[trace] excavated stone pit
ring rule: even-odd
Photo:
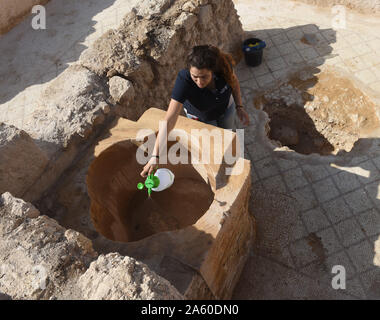
[[[175,184],[170,188],[160,192],[153,192],[149,198],[146,189],[140,191],[136,187],[137,183],[144,180],[139,174],[143,166],[136,161],[136,155],[138,144],[131,141],[124,141],[111,146],[96,158],[89,169],[89,174],[87,180],[91,194],[96,201],[91,207],[91,217],[96,229],[103,235],[111,240],[127,242],[140,240],[156,233],[184,228],[193,224],[207,211],[213,201],[214,195],[210,186],[194,168],[191,164],[163,165],[159,168],[167,168],[175,174]]]
[[[375,104],[348,78],[344,77],[335,70],[325,68],[323,72],[315,68],[306,68],[292,76],[287,82],[281,84],[273,90],[269,90],[254,99],[255,107],[264,111],[268,114],[270,120],[267,129],[268,138],[281,146],[286,146],[299,153],[308,155],[314,153],[322,155],[335,155],[340,151],[350,152],[356,141],[361,137],[368,134],[379,127],[379,120],[376,114]]]
[[[159,120],[164,119],[165,111],[151,108],[136,122],[120,118],[114,124],[108,135],[99,141],[94,150],[94,158],[89,167],[86,180],[90,204],[90,212],[93,224],[99,235],[94,240],[94,246],[98,251],[106,253],[116,251],[142,261],[158,274],[167,279],[186,297],[191,299],[208,298],[229,298],[248,255],[248,249],[254,237],[254,229],[253,219],[248,210],[248,203],[250,192],[250,162],[237,156],[237,161],[231,165],[224,163],[219,164],[214,162],[170,165],[159,165],[170,169],[175,175],[175,182],[169,189],[156,193],[152,192],[152,199],[147,199],[147,190],[137,190],[137,183],[144,179],[139,175],[143,166],[136,161],[136,149],[143,141],[136,141],[137,131],[149,129],[157,133]],[[210,129],[209,133],[203,132],[197,144],[188,146],[188,159],[192,151],[214,160],[213,130],[223,133],[222,129],[185,118],[180,115],[175,126],[190,135],[193,129]],[[230,144],[232,155],[237,155],[237,145],[235,133]],[[210,147],[203,150],[204,139],[210,139]],[[234,170],[237,174],[225,175],[226,168]],[[222,134],[222,145],[227,143]],[[172,147],[173,142],[168,144],[168,150]]]

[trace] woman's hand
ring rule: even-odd
[[[146,177],[151,174],[152,174],[154,170],[158,168],[158,158],[156,157],[152,157],[144,167],[142,172],[139,174],[143,177]]]
[[[239,106],[236,107],[237,114],[240,120],[243,124],[243,125],[248,126],[250,123],[249,115],[248,114],[243,107]]]

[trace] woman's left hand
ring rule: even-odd
[[[249,115],[248,114],[245,110],[245,109],[241,107],[237,107],[236,109],[237,113],[238,116],[243,125],[248,126],[250,123]]]

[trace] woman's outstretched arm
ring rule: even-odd
[[[237,114],[241,122],[245,125],[249,125],[250,121],[248,113],[246,111],[242,105],[241,93],[239,81],[235,73],[234,74],[234,85],[232,88],[232,93],[236,106],[236,108]]]
[[[165,141],[167,137],[175,125],[179,115],[182,109],[183,104],[173,99],[171,99],[165,116],[164,121],[166,121],[167,127],[167,134],[163,131],[159,131],[157,137],[154,148],[152,154],[156,156],[160,156],[159,152],[160,150],[160,146],[167,142]],[[156,166],[158,165],[158,157],[152,157],[144,167],[140,174],[143,178],[151,174]]]

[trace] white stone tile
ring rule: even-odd
[[[269,73],[267,74],[256,77],[257,82],[260,87],[263,87],[275,81],[274,77]]]
[[[324,208],[326,215],[332,223],[336,223],[340,221],[344,220],[352,216],[351,210],[345,202],[342,197],[339,197],[335,199],[324,203],[322,205],[323,209]]]
[[[359,54],[357,55],[362,55],[370,53],[373,53],[374,51],[374,50],[364,43],[359,44],[361,45],[355,46],[354,45],[353,50]]]
[[[359,189],[357,190],[352,192],[348,194],[344,195],[344,198],[355,214],[360,213],[372,208],[373,206],[372,202],[371,201],[366,193],[364,189]]]
[[[283,175],[286,183],[290,191],[293,191],[300,188],[305,186],[308,185],[308,181],[304,178],[303,172],[301,168],[296,168],[285,172]]]
[[[301,27],[304,33],[315,33],[313,34],[319,33],[319,30],[317,26],[313,24],[308,24],[310,25],[303,26]]]
[[[334,30],[330,29],[326,30],[325,30],[321,32],[321,33],[326,40],[329,41],[336,41],[336,32]]]
[[[320,238],[320,240],[328,255],[332,254],[342,249],[342,246],[339,241],[332,227],[327,229],[323,230],[316,233],[317,238]]]
[[[302,27],[297,27],[290,30],[286,31],[286,36],[287,34],[288,39],[293,40],[301,39],[302,38],[304,34],[301,28]]]
[[[276,79],[283,79],[287,78],[289,70],[289,67],[285,67],[287,68],[282,69],[272,72],[272,76]]]
[[[259,87],[256,80],[253,78],[248,80],[247,80],[241,83],[241,87],[244,88],[246,88],[250,90],[251,92],[253,88],[254,89],[258,89]]]
[[[371,84],[370,83],[370,87],[373,91],[374,90],[379,93],[380,93],[380,81],[376,81],[378,82],[375,82]]]
[[[362,229],[360,225],[356,221],[354,218],[350,218],[352,219],[345,220],[335,225],[334,228],[337,232],[338,236],[342,242],[343,246],[349,246],[364,239],[365,235],[361,229]]]
[[[349,59],[358,56],[358,54],[356,51],[349,47],[345,48],[344,48],[338,51],[339,56],[344,60],[345,59]]]
[[[370,67],[379,65],[380,63],[380,59],[379,55],[373,52],[367,54],[361,55],[361,59]]]
[[[332,53],[333,49],[332,49],[327,41],[321,41],[316,45],[312,47],[317,51],[320,56],[324,56]]]
[[[380,232],[380,213],[373,209],[361,214],[357,216],[357,218],[359,222],[364,229],[366,234],[369,236],[374,236],[379,234]]]
[[[247,97],[247,96],[252,94],[252,90],[250,88],[242,87],[241,89],[241,93],[243,97]]]
[[[312,48],[307,48],[309,49],[300,50],[299,52],[301,55],[306,61],[314,59],[318,57],[319,57],[319,55],[316,50],[315,50]]]
[[[295,46],[297,50],[301,50],[305,49],[310,48],[310,46],[306,44],[299,40],[292,40],[293,45]]]
[[[360,275],[360,278],[362,282],[366,292],[366,296],[365,299],[370,300],[380,300],[380,293],[378,289],[380,286],[380,268],[374,268],[369,271],[364,273]]]
[[[325,64],[330,65],[344,64],[343,63],[343,61],[339,55],[337,55],[335,56],[326,58],[325,63]]]
[[[265,189],[272,192],[280,192],[285,193],[287,192],[285,184],[284,184],[280,175],[276,175],[276,176],[268,178],[264,180],[262,180],[262,183]]]
[[[363,31],[365,32],[360,32],[360,36],[363,41],[369,41],[377,38],[378,36],[371,32]]]
[[[277,167],[276,167],[274,162],[272,158],[268,157],[261,160],[255,162],[255,166],[258,176],[262,179],[273,176],[277,175],[279,172]],[[251,155],[252,157],[252,153],[250,151]]]
[[[341,42],[331,42],[329,43],[331,48],[332,48],[334,52],[335,51],[339,53],[342,50],[348,48],[352,49],[348,43],[344,41],[339,41]]]
[[[285,43],[289,42],[289,40],[285,33],[281,33],[279,34],[271,37],[271,38],[274,44],[277,45],[277,46],[282,44]]]
[[[294,52],[294,53],[287,55],[283,56],[284,60],[290,65],[292,65],[304,62],[304,60],[302,56],[297,52]]]
[[[318,57],[307,61],[308,65],[318,67],[318,66],[322,66],[324,64],[326,60],[322,57]]]
[[[380,80],[380,64],[378,65],[370,68],[370,69],[375,75],[378,80]]]
[[[319,202],[324,202],[332,199],[335,197],[339,196],[339,192],[335,186],[331,178],[330,177],[328,178],[317,182],[313,184],[313,187],[318,198]]]
[[[357,35],[357,33],[355,33],[355,31],[350,28],[346,27],[347,28],[341,28],[336,30],[337,33],[345,37],[348,37],[354,34]]]
[[[316,38],[318,41],[319,42],[325,42],[329,43],[323,36],[320,32],[318,32],[314,34]]]
[[[235,73],[239,71],[240,70],[247,68],[247,66],[243,58],[237,65],[235,65],[234,69]]]
[[[360,187],[360,183],[355,174],[349,173],[351,172],[342,171],[337,174],[333,175],[333,179],[341,192],[342,193],[346,193],[354,190]]]
[[[271,46],[273,47],[265,48],[263,52],[263,57],[266,59],[271,59],[276,58],[281,56],[281,54],[277,48],[276,46]]]
[[[345,36],[345,40],[351,45],[349,46],[355,47],[353,48],[359,47],[363,44],[363,40],[356,34],[354,33],[349,34],[351,35]]]
[[[320,207],[318,207],[302,213],[301,214],[306,225],[307,229],[309,233],[318,231],[331,225],[330,224],[330,223],[326,217],[323,213]]]
[[[293,44],[291,43],[293,42],[287,42],[289,43],[284,43],[279,46],[277,46],[278,50],[279,51],[281,55],[285,55],[293,53],[297,50]]]
[[[351,46],[347,41],[347,36],[348,38],[351,34],[350,32],[350,35],[348,35],[344,33],[344,29],[339,29],[333,32],[337,33],[335,35],[335,41],[337,42],[346,43]]]
[[[249,68],[247,67],[245,68],[243,68],[236,71],[236,74],[240,82],[241,81],[245,81],[253,78],[253,74]]]
[[[278,28],[278,26],[274,27],[272,23],[271,25],[268,26],[268,35],[271,37],[273,37],[281,34],[284,33],[284,29],[282,28]]]
[[[362,272],[371,269],[373,266],[373,251],[370,245],[367,241],[364,241],[354,246],[352,246],[347,250],[348,254],[352,260],[356,269],[358,272]]]
[[[310,186],[305,186],[304,188],[297,190],[293,191],[290,195],[292,197],[296,199],[297,201],[299,210],[307,210],[317,206],[319,204],[318,203]]]
[[[268,67],[265,62],[262,62],[259,66],[252,68],[253,75],[257,78],[259,76],[269,73],[270,71]]]
[[[268,68],[269,68],[271,72],[279,70],[287,67],[287,65],[283,58],[282,57],[278,57],[278,58],[268,60],[267,62]]]
[[[362,57],[352,57],[354,58],[344,59],[343,58],[343,62],[348,68],[351,72],[358,72],[364,69],[365,69],[369,68],[367,66],[361,58]]]
[[[312,249],[307,238],[305,238],[297,241],[293,243],[289,246],[289,249],[292,254],[294,258],[296,267],[300,268],[314,261],[318,261],[318,255]]]
[[[269,39],[269,37],[268,33],[264,30],[258,30],[256,31],[252,31],[251,34],[252,37],[258,38],[262,40],[266,40],[268,37]]]
[[[365,84],[369,84],[375,82],[377,79],[375,75],[370,69],[365,69],[367,70],[363,70],[355,74],[355,76],[359,79]]]
[[[367,42],[367,43],[370,48],[379,53],[380,53],[380,39],[374,39]]]
[[[271,39],[270,38],[266,38],[262,40],[266,43],[264,44],[266,44],[265,49],[264,51],[274,46],[274,45]]]

